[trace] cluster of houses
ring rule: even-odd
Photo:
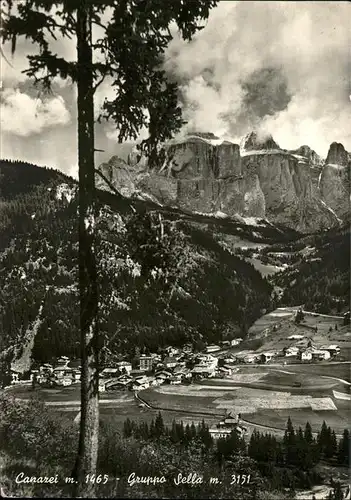
[[[213,439],[224,439],[230,436],[230,435],[234,429],[241,438],[247,433],[247,428],[242,425],[240,418],[240,414],[234,416],[230,413],[216,425],[211,427],[208,431]]]
[[[126,388],[134,390],[141,390],[151,386],[166,383],[174,384],[189,383],[193,380],[206,377],[223,376],[232,372],[231,367],[225,366],[218,367],[218,359],[213,354],[237,345],[243,340],[240,338],[221,342],[220,345],[210,345],[205,348],[205,352],[198,354],[194,354],[192,345],[188,344],[180,348],[169,346],[160,354],[152,353],[148,355],[142,354],[138,361],[138,366],[133,365],[129,360],[123,360],[104,367],[100,374],[100,383],[99,390],[102,391]],[[30,382],[48,387],[57,386],[69,386],[80,381],[81,373],[81,360],[70,360],[67,356],[63,356],[53,363],[46,363],[33,367],[30,371]],[[20,382],[21,374],[12,370],[12,385]],[[234,361],[230,358],[229,362]]]
[[[310,339],[306,339],[303,335],[293,335],[287,338],[291,345],[279,351],[266,352],[248,351],[242,351],[234,353],[228,352],[230,348],[239,344],[243,339],[235,339],[231,341],[224,341],[217,345],[208,345],[202,353],[193,352],[193,345],[187,344],[181,348],[177,348],[170,346],[163,350],[162,354],[154,353],[140,355],[137,366],[133,367],[131,362],[127,360],[121,360],[103,368],[100,374],[99,391],[103,392],[112,390],[125,389],[138,391],[163,384],[188,384],[194,381],[213,377],[220,378],[229,377],[238,370],[237,364],[268,363],[278,357],[291,358],[305,362],[310,362],[331,359],[340,353],[340,347],[336,345],[315,346]],[[46,363],[31,370],[30,379],[33,384],[37,383],[48,387],[57,386],[69,386],[80,381],[81,373],[80,360],[71,360],[66,356],[62,356],[53,364]],[[13,384],[18,382],[18,374],[13,374]]]
[[[268,363],[277,358],[293,358],[297,361],[319,361],[328,360],[336,356],[340,353],[340,347],[337,345],[328,345],[316,346],[302,335],[293,335],[287,338],[291,341],[298,341],[289,347],[285,347],[281,350],[277,350],[268,352],[261,352],[245,350],[230,356],[235,360],[236,363],[243,363],[247,364],[256,363]],[[226,360],[227,363],[230,360]]]
[[[219,367],[219,358],[211,354],[220,351],[222,347],[213,345],[206,348],[206,352],[202,353],[194,353],[191,345],[186,345],[182,348],[167,347],[163,354],[152,353],[149,355],[141,355],[139,359],[139,365],[137,369],[132,369],[132,364],[126,361],[118,363],[113,367],[107,367],[101,372],[99,386],[100,392],[122,389],[129,389],[135,391],[143,390],[153,386],[158,386],[162,384],[169,384],[173,385],[182,384],[188,384],[195,380],[210,377],[223,377],[227,375],[231,375],[235,368],[222,362]],[[232,362],[232,357],[227,361]]]
[[[56,361],[55,365],[48,363],[42,364],[37,368],[33,368],[30,372],[30,379],[33,383],[37,383],[44,386],[69,386],[80,381],[81,375],[81,371],[80,360],[71,360],[66,356],[62,356]]]
[[[306,346],[306,338],[302,335],[293,335],[289,337],[288,336],[288,340],[293,340],[297,341],[296,344],[286,348],[282,350],[285,357],[295,357],[302,361],[315,361],[328,360],[334,357],[340,353],[340,347],[334,344],[330,345],[323,345],[319,347],[313,344],[311,340],[308,341]]]

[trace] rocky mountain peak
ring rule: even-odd
[[[304,157],[308,161],[312,168],[313,167],[322,167],[324,163],[324,162],[323,158],[318,155],[314,150],[307,145],[303,145],[298,148],[299,149],[291,150],[290,149],[290,153]]]
[[[341,143],[333,142],[330,146],[327,157],[326,162],[326,164],[333,164],[343,166],[347,166],[349,161],[349,155],[342,144]]]
[[[279,145],[275,142],[272,136],[270,135],[264,137],[260,137],[256,132],[252,131],[243,139],[242,144],[242,149],[246,151],[259,150],[280,149]]]

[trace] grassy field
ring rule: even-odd
[[[333,363],[323,362],[325,363],[311,364],[302,364],[298,366],[288,366],[283,369],[289,371],[299,371],[300,373],[313,375],[328,376],[342,379],[351,382],[351,362],[345,363]],[[310,377],[307,378],[310,380]]]
[[[75,403],[80,402],[80,384],[75,384],[67,387],[53,388],[45,388],[37,386],[34,390],[30,385],[18,385],[11,387],[8,391],[10,395],[11,393],[14,397],[23,399],[36,398],[49,403],[54,402],[62,403],[67,402]],[[104,400],[112,400],[121,401],[130,397],[133,399],[133,393],[125,393],[121,391],[115,391],[117,392],[110,391],[112,392],[100,393],[100,399],[103,403]]]
[[[349,420],[344,412],[324,410],[318,411],[312,411],[311,409],[305,408],[296,409],[295,407],[290,409],[281,409],[277,410],[269,409],[261,409],[254,413],[243,415],[243,418],[251,423],[285,429],[289,415],[295,428],[302,427],[303,429],[307,421],[311,424],[313,432],[318,432],[324,420],[338,434],[342,434],[343,430],[349,427]]]

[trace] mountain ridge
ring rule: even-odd
[[[193,133],[171,142],[166,147],[166,160],[157,171],[149,171],[145,160],[132,153],[126,162],[114,157],[99,166],[99,170],[105,174],[116,189],[133,198],[146,193],[160,204],[174,206],[195,212],[210,213],[221,212],[230,217],[241,216],[262,218],[274,223],[282,224],[306,233],[321,229],[325,229],[338,225],[345,215],[348,199],[345,186],[349,177],[350,164],[344,161],[347,152],[342,153],[340,145],[337,153],[332,153],[337,160],[341,155],[343,163],[340,167],[339,180],[332,170],[328,175],[321,175],[329,166],[312,149],[305,145],[295,150],[283,150],[270,135],[261,139],[253,132],[244,138],[241,145],[222,140],[212,134]],[[329,186],[333,186],[335,203],[330,203],[330,197],[327,193]],[[101,180],[96,178],[100,189],[108,189]],[[336,150],[332,143],[331,150]],[[324,181],[320,185],[320,177]]]

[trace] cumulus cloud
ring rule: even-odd
[[[4,132],[9,132],[15,135],[24,136],[41,133],[44,129],[49,127],[66,125],[70,120],[70,114],[65,105],[64,99],[60,96],[44,99],[34,98],[22,92],[18,89],[10,89],[3,90],[0,97],[1,107],[1,130]]]
[[[188,121],[187,130],[212,131],[218,135],[229,137],[237,141],[253,127],[262,133],[272,133],[277,141],[284,147],[291,148],[307,143],[325,156],[329,145],[335,139],[351,149],[350,102],[349,98],[351,66],[350,56],[351,34],[349,27],[350,4],[341,2],[246,2],[222,2],[212,12],[206,26],[189,45],[177,38],[170,45],[165,66],[171,76],[182,83],[181,96],[185,116]]]

